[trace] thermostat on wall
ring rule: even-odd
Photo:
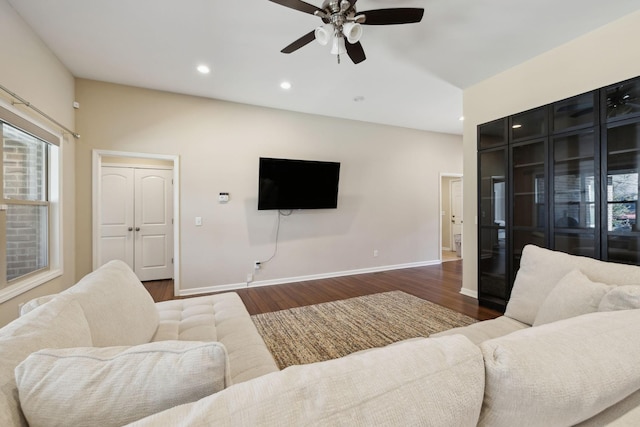
[[[223,192],[219,193],[219,202],[221,203],[225,203],[229,201],[229,193],[227,192]]]

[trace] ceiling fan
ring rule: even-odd
[[[306,13],[320,17],[324,21],[322,25],[311,31],[284,48],[280,52],[288,54],[293,52],[308,44],[315,39],[322,45],[332,44],[331,53],[337,55],[338,63],[340,63],[340,54],[346,53],[355,64],[365,61],[366,57],[362,46],[359,40],[362,34],[362,25],[385,25],[415,23],[420,22],[425,10],[421,8],[398,8],[380,9],[357,12],[355,5],[358,0],[324,0],[321,9],[301,0],[269,0],[275,3]]]

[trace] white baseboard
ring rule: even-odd
[[[463,295],[471,297],[475,299],[478,299],[478,295],[477,291],[473,291],[462,287],[459,293]]]
[[[431,261],[426,261],[394,265],[382,266],[360,269],[303,276],[255,281],[247,283],[246,282],[205,287],[196,288],[182,289],[177,296],[190,296],[215,292],[228,291],[246,288],[268,286],[291,283],[322,279],[386,271],[409,268],[442,264],[438,259]]]

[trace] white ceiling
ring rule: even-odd
[[[462,90],[491,76],[639,9],[639,0],[358,0],[357,11],[396,7],[424,7],[425,13],[422,23],[390,26],[365,26],[361,41],[368,59],[356,66],[345,55],[339,65],[327,46],[323,47],[314,42],[289,55],[281,54],[280,50],[321,23],[319,18],[264,0],[7,0],[76,77],[84,78],[289,110],[447,133],[462,134]],[[208,64],[213,70],[208,76],[195,71],[198,64]],[[293,88],[286,92],[278,86],[283,79],[291,82]],[[322,0],[307,0],[319,7]],[[355,102],[354,97],[364,97],[364,101]]]

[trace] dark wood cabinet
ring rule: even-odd
[[[478,296],[481,304],[496,309],[504,309],[509,299],[513,282],[519,267],[523,246],[530,244],[579,255],[621,263],[640,264],[640,227],[636,220],[640,179],[640,77],[602,88],[478,126]]]

